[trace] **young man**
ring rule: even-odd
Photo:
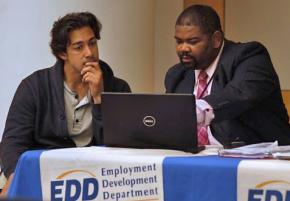
[[[93,14],[86,12],[79,13],[70,13],[55,22],[51,31],[51,41],[50,45],[53,53],[56,57],[57,61],[55,65],[49,68],[40,70],[34,73],[23,80],[19,86],[16,92],[9,111],[3,136],[0,149],[1,163],[5,176],[9,178],[8,186],[12,176],[18,159],[23,152],[33,149],[59,148],[80,146],[99,145],[103,143],[102,132],[101,112],[100,108],[101,100],[101,92],[105,91],[118,92],[130,92],[130,87],[126,82],[118,78],[114,77],[112,70],[107,64],[99,59],[98,48],[97,42],[100,38],[101,25]]]
[[[290,131],[289,118],[282,99],[279,81],[266,48],[257,42],[241,43],[236,43],[225,39],[221,29],[220,20],[217,14],[211,7],[200,5],[193,5],[184,10],[179,16],[176,22],[175,28],[176,50],[181,62],[168,70],[165,80],[166,93],[191,93],[195,94],[197,99],[198,137],[199,145],[216,144],[220,144],[227,147],[263,142],[269,142],[277,140],[281,145],[290,144]]]

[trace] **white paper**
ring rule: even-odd
[[[274,151],[277,150],[278,146],[278,142],[276,140],[275,142],[271,142],[254,144],[244,146],[232,149],[223,149],[219,150],[219,155],[222,156],[234,157],[251,158],[271,158]]]

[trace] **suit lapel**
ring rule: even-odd
[[[192,94],[194,89],[195,79],[195,74],[193,69],[187,69],[187,71],[185,71],[184,76],[183,82],[179,85],[181,85],[180,88],[183,89],[182,93],[190,93]]]
[[[227,74],[231,73],[227,71],[230,71],[228,70],[227,70],[227,66],[229,66],[228,62],[229,58],[228,59],[229,51],[229,46],[233,43],[225,39],[225,42],[224,47],[221,54],[219,62],[218,62],[216,70],[215,69],[213,80],[211,92],[213,94],[220,92],[224,87],[228,81]],[[225,56],[226,55],[228,56]]]
[[[223,71],[222,73],[223,66],[222,64],[218,64],[218,65],[214,73],[213,78],[211,92],[211,94],[213,94],[217,93],[222,90],[224,85],[223,82]]]
[[[165,81],[166,91],[168,93],[184,93],[188,94],[188,93],[192,94],[193,92],[195,80],[195,77],[194,70],[183,66],[179,63],[170,69],[169,70],[166,75]]]

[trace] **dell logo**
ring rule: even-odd
[[[143,124],[148,127],[153,127],[155,125],[156,121],[156,119],[152,116],[145,116],[143,119]]]

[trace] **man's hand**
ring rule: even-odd
[[[196,110],[197,120],[197,124],[201,126],[206,126],[210,125],[211,122],[214,118],[214,114],[213,109],[205,100],[201,99],[197,99],[196,102]]]
[[[101,94],[103,91],[103,75],[100,67],[98,62],[87,62],[81,72],[82,77],[83,75],[82,82],[83,82],[88,84],[90,92],[95,104],[100,104],[101,102]]]

